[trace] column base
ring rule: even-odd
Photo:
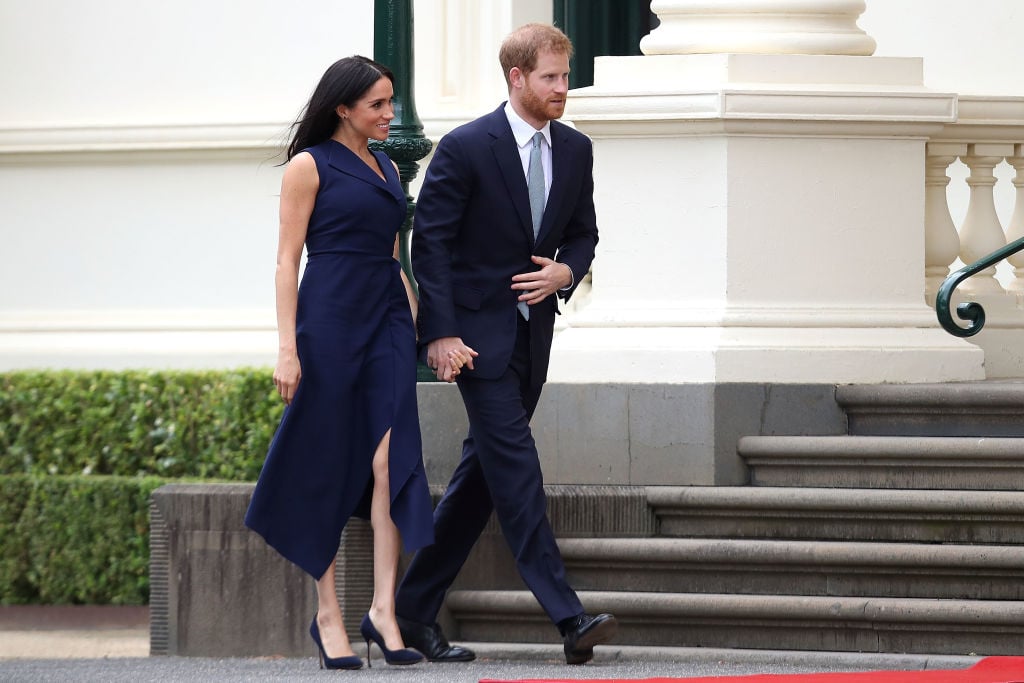
[[[588,382],[674,383],[713,382],[824,383],[905,383],[963,381],[985,379],[984,351],[939,329],[917,328],[822,327],[812,328],[776,327],[569,327],[555,337],[548,381],[565,383]]]

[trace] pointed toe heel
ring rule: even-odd
[[[310,634],[317,648],[320,668],[333,669],[353,670],[362,668],[363,664],[362,659],[355,655],[332,658],[327,656],[323,646],[315,615],[309,629]]]
[[[385,646],[384,640],[373,624],[367,613],[362,619],[360,626],[360,632],[367,644],[367,666],[372,667],[370,652],[370,642],[375,642],[382,652],[386,663],[390,665],[410,665],[424,661],[423,655],[416,651],[409,648],[390,650]]]

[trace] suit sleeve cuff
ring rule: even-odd
[[[569,269],[571,279],[570,284],[565,287],[558,290],[560,292],[567,292],[573,289],[575,282],[575,276],[572,269],[568,264],[562,263],[564,265]]]

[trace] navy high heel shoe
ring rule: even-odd
[[[360,631],[367,644],[367,666],[372,667],[370,652],[370,641],[375,642],[382,652],[388,665],[407,665],[419,663],[424,660],[423,655],[416,651],[408,648],[404,649],[390,650],[385,646],[384,639],[374,626],[368,613],[362,619],[360,626]]]
[[[358,656],[345,656],[334,658],[328,657],[325,652],[321,639],[316,617],[314,616],[309,630],[310,634],[318,649],[320,668],[353,670],[362,668],[363,662]]]

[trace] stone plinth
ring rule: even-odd
[[[554,344],[550,378],[557,382],[691,383],[695,382],[820,383],[950,381],[983,378],[983,352],[942,332],[924,298],[925,140],[956,117],[956,95],[924,89],[918,59],[837,56],[717,54],[597,58],[594,86],[570,92],[569,118],[594,141],[596,201],[601,235],[589,304],[573,316]]]
[[[151,552],[150,573],[151,655],[239,657],[244,656],[310,656],[315,652],[307,630],[318,605],[313,580],[274,551],[257,534],[244,527],[243,520],[254,485],[242,484],[171,484],[155,490],[151,502]],[[346,529],[339,554],[336,575],[338,596],[346,607],[346,627],[354,641],[358,636],[358,620],[368,607],[372,590],[372,560],[370,527],[362,520],[352,520]]]

